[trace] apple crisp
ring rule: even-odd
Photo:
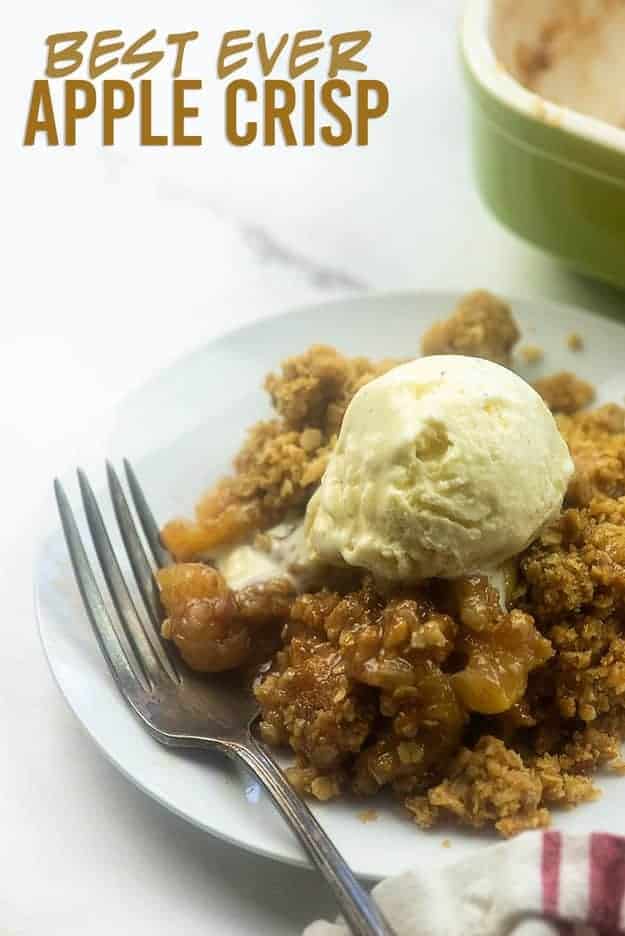
[[[572,807],[599,795],[590,775],[601,768],[623,771],[619,743],[625,735],[625,409],[613,404],[588,411],[594,388],[568,372],[538,381],[535,385],[554,412],[576,466],[561,513],[526,550],[505,566],[504,601],[487,578],[477,575],[454,580],[431,579],[409,587],[383,586],[359,568],[322,570],[315,585],[302,590],[280,577],[233,590],[212,562],[222,549],[242,541],[264,546],[270,527],[303,510],[321,480],[349,401],[360,387],[398,363],[347,357],[331,347],[317,345],[285,362],[265,383],[276,417],[253,427],[234,461],[234,473],[221,481],[198,503],[195,519],[169,522],[161,537],[178,562],[157,574],[166,618],[162,629],[191,668],[208,673],[245,666],[259,667],[253,688],[261,710],[259,731],[266,744],[292,750],[295,762],[286,772],[296,789],[324,801],[346,793],[368,798],[387,787],[403,802],[408,816],[425,828],[452,821],[473,827],[491,826],[504,836],[549,824],[552,807]],[[508,365],[520,332],[506,303],[482,291],[467,295],[449,319],[432,327],[422,340],[423,353],[467,353]]]

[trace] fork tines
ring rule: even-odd
[[[88,527],[110,598],[110,604],[105,600],[88,557],[72,510],[63,486],[57,479],[54,485],[60,517],[74,572],[85,607],[99,644],[115,680],[130,701],[133,688],[153,689],[163,678],[180,682],[179,669],[173,655],[160,633],[162,613],[152,565],[148,557],[118,476],[111,464],[107,462],[107,473],[110,493],[119,530],[141,598],[140,602],[135,601],[124,577],[92,488],[84,472],[78,469],[78,480]],[[129,463],[124,461],[126,475],[134,507],[156,566],[161,567],[172,563],[171,557],[161,544],[156,523],[134,471]]]

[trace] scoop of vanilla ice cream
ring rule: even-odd
[[[574,467],[566,445],[548,408],[534,389],[512,371],[482,359],[454,355],[425,357],[397,367],[359,389],[346,411],[339,438],[320,485],[308,506],[305,531],[310,552],[322,562],[363,567],[384,580],[409,582],[431,577],[449,578],[494,568],[526,547],[559,511]]]

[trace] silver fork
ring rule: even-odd
[[[160,632],[162,613],[152,564],[148,558],[121,483],[112,465],[107,464],[108,483],[118,525],[142,601],[136,603],[121,571],[91,485],[83,471],[77,473],[88,526],[111,600],[105,601],[88,558],[66,493],[57,479],[54,486],[61,521],[77,583],[96,638],[119,691],[155,740],[169,747],[216,750],[243,762],[258,778],[331,889],[347,923],[357,936],[394,936],[390,927],[304,802],[286,780],[278,765],[255,737],[251,728],[259,713],[254,698],[225,674],[203,679],[186,667]],[[131,498],[155,566],[164,567],[174,560],[161,544],[158,528],[132,466],[124,462]]]

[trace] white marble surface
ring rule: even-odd
[[[386,4],[302,0],[296,7],[282,0],[204,4],[154,2],[89,4],[60,0],[54,4],[27,3],[11,11],[15,35],[3,58],[3,255],[0,357],[1,514],[0,573],[4,633],[0,709],[3,768],[0,772],[0,819],[3,832],[0,932],[16,936],[131,933],[136,936],[172,933],[291,934],[333,907],[315,876],[243,854],[208,837],[161,810],[128,785],[97,753],[66,709],[48,673],[36,637],[31,603],[30,567],[52,475],[72,461],[86,424],[105,419],[124,394],[184,351],[230,327],[319,296],[372,288],[486,285],[512,294],[543,295],[613,313],[623,305],[622,296],[571,275],[497,226],[481,206],[472,185],[467,144],[466,107],[457,60],[458,0],[396,1]],[[104,155],[88,133],[77,149],[21,149],[28,86],[41,67],[44,35],[61,29],[123,26],[137,34],[152,26],[169,31],[195,27],[211,39],[205,73],[210,74],[216,38],[228,27],[291,30],[319,25],[328,32],[369,27],[375,33],[368,60],[371,73],[389,82],[391,113],[373,129],[369,149],[233,149],[223,142],[220,119],[207,120],[207,145],[199,151],[141,151],[130,142]],[[206,97],[219,115],[220,86],[208,79]]]

